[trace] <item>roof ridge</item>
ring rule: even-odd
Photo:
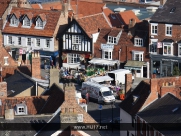
[[[92,16],[101,15],[103,13],[99,13],[91,15],[81,17],[76,20],[78,20],[84,18],[91,17]]]

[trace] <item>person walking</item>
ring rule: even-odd
[[[87,91],[86,96],[86,101],[88,105],[89,102],[89,93]]]

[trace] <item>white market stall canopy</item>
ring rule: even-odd
[[[88,79],[88,81],[95,82],[100,83],[98,82],[110,81],[114,80],[114,79],[108,76],[98,76],[100,77],[95,77]]]
[[[114,66],[115,64],[119,64],[119,61],[117,60],[109,60],[98,58],[94,58],[90,61],[88,62],[91,64],[93,64],[97,65],[95,64],[99,65],[103,65]]]

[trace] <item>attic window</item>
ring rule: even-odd
[[[180,107],[177,107],[171,111],[174,112],[172,113],[176,112],[179,108]]]
[[[22,104],[16,104],[15,111],[15,115],[27,115],[27,107],[25,103],[20,103]]]
[[[30,19],[27,17],[26,16],[23,20],[23,26],[26,27],[30,27]]]
[[[139,97],[140,96],[133,95],[133,104],[132,102],[133,106],[137,101]]]
[[[106,43],[112,44],[116,44],[117,42],[117,38],[116,37],[108,36],[108,42]]]
[[[10,26],[18,26],[18,20],[15,15],[12,15],[11,19],[10,17]]]
[[[39,17],[36,21],[36,28],[41,28],[42,30],[43,26],[43,22]]]
[[[176,7],[173,7],[170,11],[170,13],[174,13],[176,9]]]

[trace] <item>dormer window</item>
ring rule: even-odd
[[[36,25],[35,28],[38,29],[43,29],[46,23],[46,16],[43,12],[43,14],[39,14],[35,20],[36,21]]]
[[[117,38],[116,37],[108,36],[108,42],[106,43],[112,44],[116,44],[117,42]]]
[[[15,15],[12,15],[11,19],[10,20],[10,25],[13,26],[18,26],[18,20]]]
[[[20,103],[22,104],[16,104],[15,111],[15,115],[27,115],[27,107],[25,103]]]
[[[27,17],[26,16],[23,20],[23,26],[28,27],[30,27],[30,19]]]
[[[43,22],[39,17],[36,21],[36,28],[43,28]]]

